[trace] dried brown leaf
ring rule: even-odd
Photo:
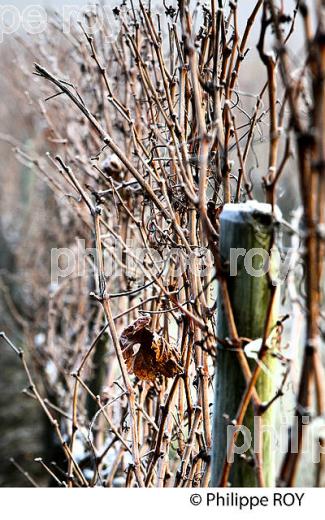
[[[158,375],[162,375],[166,377],[173,377],[182,371],[179,356],[176,350],[161,336],[151,331],[148,327],[151,319],[150,316],[142,316],[129,325],[121,334],[120,339],[123,354],[127,367],[129,373],[133,373],[140,379],[150,381],[154,381]]]

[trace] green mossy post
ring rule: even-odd
[[[274,223],[270,205],[251,201],[241,204],[226,204],[220,216],[220,249],[223,268],[229,275],[227,281],[228,289],[239,337],[254,339],[262,338],[271,294],[271,281],[269,275],[253,276],[247,272],[249,264],[256,270],[262,271],[265,260],[262,256],[254,253],[254,248],[263,248],[268,254],[273,243]],[[213,438],[211,486],[218,486],[227,450],[227,426],[235,417],[246,387],[242,371],[234,351],[218,344],[214,384],[215,392],[213,415]],[[258,485],[251,452],[247,451],[246,458],[235,453],[228,483],[234,487],[254,487]],[[261,401],[266,403],[274,397],[276,360],[268,354],[264,361],[270,372],[262,370],[257,381],[256,388]],[[271,435],[266,431],[263,435],[263,447],[262,454],[264,478],[266,486],[275,486],[274,449],[271,445]],[[223,339],[229,338],[229,334],[221,296],[220,295],[218,311],[218,338]],[[250,404],[243,425],[248,427],[254,440],[254,416],[252,404]],[[262,427],[274,426],[274,413],[272,405],[262,417]],[[244,254],[234,261],[234,248],[243,248],[247,253],[245,265]],[[277,296],[273,304],[271,326],[275,323],[277,316]],[[241,446],[244,439],[240,432],[235,445]],[[256,366],[256,360],[249,359],[251,370]],[[237,275],[234,275],[234,265],[237,266]]]

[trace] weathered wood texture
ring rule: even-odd
[[[227,283],[237,329],[240,337],[253,339],[262,338],[271,294],[271,281],[269,275],[255,276],[248,272],[250,266],[259,272],[263,267],[263,259],[261,255],[253,255],[252,248],[263,248],[267,254],[272,246],[274,230],[274,221],[269,204],[251,203],[226,205],[221,215],[220,249],[223,267],[228,274]],[[212,457],[212,485],[217,487],[227,451],[227,426],[235,417],[246,386],[236,354],[233,350],[218,345],[218,349],[214,384],[215,388],[214,414],[213,419],[214,441]],[[230,476],[230,485],[241,487],[257,486],[256,472],[254,468],[252,452],[248,451],[245,457],[235,454]],[[271,355],[267,354],[265,361],[270,373],[262,370],[257,382],[256,389],[262,402],[267,402],[275,395],[274,378],[271,374],[275,371],[276,364]],[[274,453],[271,444],[271,433],[265,432],[263,436],[263,448],[262,452],[265,482],[267,486],[275,485]],[[228,329],[221,296],[218,311],[218,336],[221,340],[229,337]],[[251,432],[254,441],[254,410],[250,403],[244,422]],[[234,248],[242,248],[252,255],[251,262],[246,255],[246,266],[243,256],[238,256],[237,262],[231,262],[231,255],[235,256]],[[262,417],[262,423],[264,428],[274,425],[274,413],[272,407]],[[240,446],[244,439],[240,433],[235,445]],[[234,264],[237,264],[237,276],[230,276],[230,268],[234,273]],[[276,318],[275,304],[272,311],[272,323]],[[253,358],[248,361],[252,370],[256,362]]]

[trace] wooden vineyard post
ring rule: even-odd
[[[271,209],[271,205],[251,201],[240,204],[226,204],[220,216],[220,251],[223,270],[227,275],[228,290],[239,338],[245,338],[244,343],[263,337],[268,310],[271,299],[272,285],[270,274],[269,254],[273,244],[276,223]],[[229,442],[231,423],[235,418],[246,388],[245,382],[235,349],[224,344],[218,344],[214,384],[215,392],[213,414],[213,438],[211,486],[218,486],[227,451],[227,431]],[[258,485],[254,463],[254,410],[250,402],[243,424],[250,432],[252,437],[251,448],[243,454],[238,453],[236,448],[233,462],[229,477],[229,485],[236,487],[254,487]],[[263,440],[261,457],[265,486],[275,486],[275,470],[274,466],[275,448],[272,444],[272,435],[268,429],[274,426],[274,416],[273,405],[262,416]],[[274,397],[277,362],[269,351],[263,359],[263,365],[256,384],[257,393],[262,403],[267,403]],[[218,338],[223,341],[230,337],[222,299],[220,294],[218,308]],[[277,293],[272,307],[269,334],[277,319]],[[241,446],[244,440],[243,433],[239,433],[236,443],[237,447]],[[247,357],[251,370],[256,366],[256,359]],[[259,343],[255,342],[257,353]]]

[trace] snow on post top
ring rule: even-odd
[[[272,215],[272,205],[267,203],[262,203],[255,200],[248,200],[250,201],[239,203],[228,203],[224,205],[222,210],[221,217],[225,217],[230,218],[236,220],[236,215],[239,216],[239,215],[244,216],[241,214],[246,213],[251,214],[258,213],[266,215]],[[282,217],[281,211],[278,206],[274,206],[273,210],[273,214],[276,220],[280,221]]]

